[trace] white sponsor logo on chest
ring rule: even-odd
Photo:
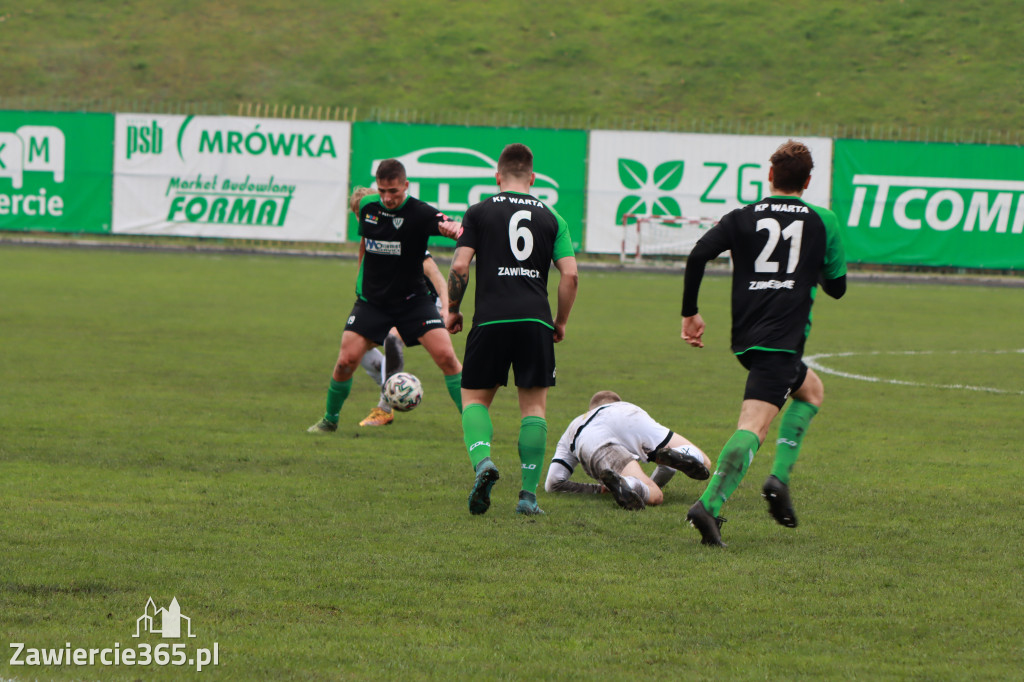
[[[401,242],[393,241],[386,241],[366,239],[366,252],[385,255],[401,256]]]

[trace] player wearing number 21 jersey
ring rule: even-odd
[[[460,307],[469,279],[469,264],[477,258],[474,324],[467,339],[462,378],[464,440],[477,477],[468,501],[471,514],[483,514],[490,506],[490,489],[498,479],[498,470],[490,458],[493,428],[488,409],[499,387],[507,384],[510,367],[514,373],[522,418],[518,441],[522,484],[516,512],[531,515],[543,514],[535,500],[545,453],[547,428],[545,414],[547,389],[555,384],[554,342],[561,342],[578,287],[577,266],[566,223],[560,215],[528,193],[534,180],[532,151],[523,144],[508,145],[499,157],[496,180],[502,192],[470,207],[464,216],[448,281],[449,297],[448,331],[456,334],[463,328]],[[552,317],[547,291],[548,273],[552,261],[560,274],[556,315]]]
[[[790,140],[773,153],[768,178],[771,196],[729,213],[698,241],[687,260],[682,309],[682,338],[693,347],[703,347],[704,322],[698,311],[697,298],[706,263],[726,250],[731,250],[733,266],[732,292],[732,350],[749,373],[737,429],[720,453],[715,472],[703,494],[688,512],[688,520],[701,533],[703,545],[721,545],[719,510],[739,484],[768,431],[769,426],[789,398],[793,399],[780,424],[775,463],[761,490],[777,523],[794,528],[797,523],[789,493],[789,478],[807,428],[823,402],[824,390],[821,380],[801,359],[810,328],[811,309],[819,281],[828,295],[839,299],[846,291],[846,260],[834,212],[805,203],[801,198],[810,181],[813,162],[807,145]]]

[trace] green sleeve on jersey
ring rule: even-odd
[[[362,225],[361,216],[363,208],[370,203],[379,201],[380,197],[379,194],[370,194],[363,197],[360,201],[357,214],[358,232],[359,236],[363,236],[362,231]]]
[[[571,257],[575,255],[567,223],[557,211],[548,206],[548,210],[554,215],[558,223],[558,230],[553,249],[552,260],[556,261],[562,258]]]
[[[821,218],[826,228],[826,247],[825,260],[823,268],[823,274],[826,279],[835,279],[847,274],[845,251],[837,218],[834,212],[828,209],[808,204]]]

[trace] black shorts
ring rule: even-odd
[[[805,380],[808,369],[800,354],[774,351],[749,350],[737,356],[738,361],[749,371],[743,400],[752,399],[759,400],[773,404],[781,409],[792,392],[798,389]]]
[[[425,296],[418,296],[387,309],[357,298],[344,329],[348,331],[353,331],[381,346],[390,330],[395,327],[407,346],[419,345],[419,336],[434,329],[445,329],[445,323],[441,318],[433,298]]]
[[[461,387],[468,389],[486,389],[507,385],[509,369],[513,369],[516,386],[524,389],[555,386],[555,362],[553,330],[541,323],[524,321],[473,326],[467,338],[464,360]]]

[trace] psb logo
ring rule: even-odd
[[[133,155],[144,154],[159,155],[163,150],[163,130],[154,119],[150,124],[143,126],[127,125],[126,130],[126,140],[125,147],[126,159],[131,159]]]
[[[14,189],[22,189],[24,172],[50,172],[55,182],[63,183],[65,174],[65,156],[66,142],[64,134],[60,128],[49,126],[24,125],[20,127],[14,132],[0,132],[0,177],[10,178]]]
[[[167,608],[157,608],[151,596],[145,605],[144,614],[136,620],[136,631],[133,637],[138,638],[144,632],[160,635],[164,638],[179,638],[183,636],[191,638],[196,637],[191,628],[191,619],[181,613],[180,605],[175,597]],[[182,626],[184,622],[184,634]]]
[[[346,323],[350,325],[354,323],[356,318],[355,315],[350,315]]]

